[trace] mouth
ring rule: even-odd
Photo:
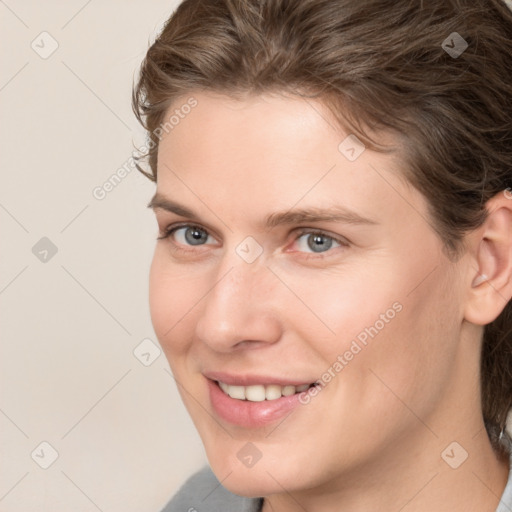
[[[231,398],[237,400],[244,400],[254,402],[271,401],[301,393],[316,385],[315,383],[298,385],[299,386],[291,385],[267,384],[256,384],[247,386],[237,385],[231,385],[221,381],[214,381],[223,392]]]
[[[222,373],[215,374],[209,373],[206,378],[212,410],[218,418],[232,425],[251,429],[264,427],[276,422],[281,421],[294,410],[303,407],[301,396],[311,388],[317,387],[319,383],[306,383],[298,381],[293,382],[260,376],[234,376]]]

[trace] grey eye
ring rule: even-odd
[[[331,237],[325,234],[319,233],[303,233],[297,240],[298,245],[299,249],[308,252],[313,252],[318,253],[325,252],[332,248],[334,243],[340,245],[338,242]],[[301,239],[307,239],[305,246]]]
[[[208,240],[209,235],[206,231],[198,227],[190,226],[184,226],[175,230],[174,235],[175,239],[180,243],[184,245],[191,245],[196,246],[205,244]]]

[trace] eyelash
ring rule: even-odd
[[[306,259],[314,258],[315,259],[328,257],[324,255],[337,248],[339,249],[344,247],[348,247],[349,243],[343,239],[335,237],[323,231],[309,228],[299,228],[300,230],[294,239],[295,241],[308,234],[311,235],[319,235],[331,239],[337,243],[342,247],[336,247],[329,249],[323,253],[306,253],[301,251],[297,251]],[[162,240],[169,239],[178,230],[182,228],[188,228],[186,227],[196,228],[210,235],[210,233],[205,229],[195,224],[186,223],[170,226],[165,229],[163,235],[157,237],[157,240]],[[174,252],[175,251],[185,253],[192,253],[196,251],[193,249],[185,249],[174,242],[172,242]]]

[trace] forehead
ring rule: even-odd
[[[217,207],[236,216],[242,211],[266,212],[279,208],[301,207],[337,204],[356,210],[362,215],[370,217],[376,213],[403,207],[404,195],[416,195],[408,199],[417,202],[422,200],[404,181],[400,172],[401,160],[394,155],[379,153],[355,146],[357,159],[348,159],[346,149],[353,139],[336,125],[329,111],[321,103],[296,97],[277,95],[254,96],[241,100],[208,93],[197,93],[192,95],[197,105],[188,111],[172,129],[162,135],[158,155],[158,192],[174,198],[185,197],[198,204],[207,199]],[[190,100],[187,95],[174,102],[166,118]]]

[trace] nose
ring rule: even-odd
[[[203,300],[199,320],[196,325],[197,338],[217,352],[228,352],[239,349],[256,348],[277,342],[282,334],[277,307],[277,297],[275,293],[276,279],[261,259],[249,264],[236,255],[226,259],[223,265],[218,268],[207,293]]]

